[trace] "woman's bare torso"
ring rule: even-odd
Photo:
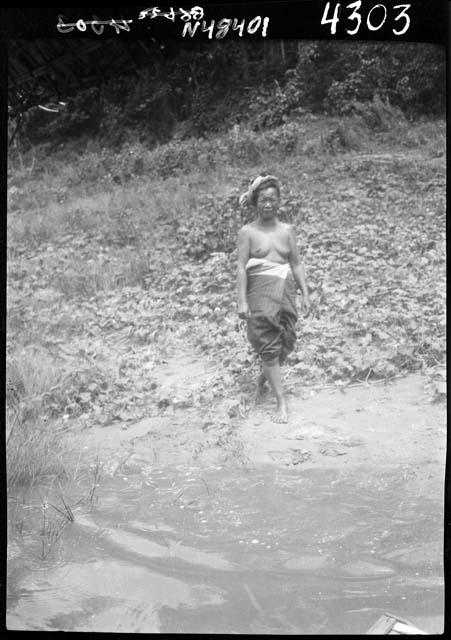
[[[251,258],[264,258],[272,262],[283,264],[288,262],[290,254],[289,234],[287,225],[278,221],[274,228],[265,229],[252,222],[249,226],[249,249]]]

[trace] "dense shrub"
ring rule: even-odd
[[[330,54],[327,63],[322,59],[318,63],[319,81],[324,87],[322,102],[319,106],[330,112],[340,114],[349,113],[353,101],[368,102],[377,94],[383,99],[411,114],[428,113],[442,113],[445,105],[445,62],[444,49],[438,45],[426,45],[418,43],[370,43],[328,43],[326,48],[321,48],[321,57],[326,51]]]
[[[445,62],[444,47],[422,43],[362,42],[341,42],[263,43],[222,41],[218,43],[200,43],[151,65],[148,60],[138,61],[135,73],[107,80],[103,86],[89,86],[78,91],[58,113],[44,111],[36,107],[28,111],[23,121],[21,138],[34,143],[49,140],[55,145],[69,137],[97,136],[105,146],[120,148],[132,138],[152,147],[178,137],[198,137],[215,132],[225,133],[236,124],[255,131],[281,125],[300,112],[326,111],[331,114],[343,115],[352,113],[354,102],[371,103],[376,96],[411,115],[443,113],[445,105]],[[168,156],[166,162],[172,171],[179,168],[180,160]]]

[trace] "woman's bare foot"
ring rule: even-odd
[[[272,421],[276,423],[288,423],[288,409],[287,404],[285,399],[280,399],[282,400],[278,401],[276,412],[271,415]]]
[[[259,404],[263,401],[268,390],[267,382],[266,377],[262,372],[259,376],[257,383],[257,387],[255,395],[255,404]]]

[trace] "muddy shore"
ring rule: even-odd
[[[250,467],[261,464],[308,469],[335,469],[345,476],[368,470],[397,469],[405,479],[408,490],[437,496],[443,494],[446,451],[446,409],[444,403],[432,403],[426,391],[426,379],[420,375],[413,375],[387,384],[367,384],[341,391],[337,389],[310,390],[304,389],[289,395],[289,420],[287,424],[274,424],[268,417],[275,402],[269,397],[259,407],[251,407],[246,416],[232,427],[210,421],[193,408],[169,407],[167,411],[131,424],[116,422],[107,426],[90,427],[78,434],[68,433],[71,448],[83,452],[84,459],[97,457],[109,473],[137,471],[141,465],[156,462],[160,464],[201,464],[206,466],[218,464],[243,465]],[[184,383],[193,386],[201,386],[211,371],[194,360],[185,362],[183,368],[168,363],[165,372],[169,390]],[[224,412],[223,404],[217,410]]]

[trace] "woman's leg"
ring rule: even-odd
[[[267,385],[267,381],[265,373],[261,372],[258,378],[257,383],[257,387],[255,395],[255,403],[258,404],[263,401],[267,391],[268,391]]]
[[[277,401],[277,409],[275,413],[272,417],[273,421],[279,423],[286,423],[288,419],[288,409],[282,383],[281,371],[278,357],[269,361],[262,360],[263,370],[264,374],[272,389]]]
[[[260,401],[264,392],[264,387],[267,380],[276,398],[277,404],[277,409],[272,418],[274,422],[283,423],[287,423],[288,417],[287,402],[283,391],[279,357],[281,354],[283,361],[287,352],[282,346],[281,333],[280,318],[276,317],[272,318],[267,316],[260,315],[251,317],[248,322],[248,337],[255,350],[261,355],[263,371],[258,380],[257,386],[256,401]]]

